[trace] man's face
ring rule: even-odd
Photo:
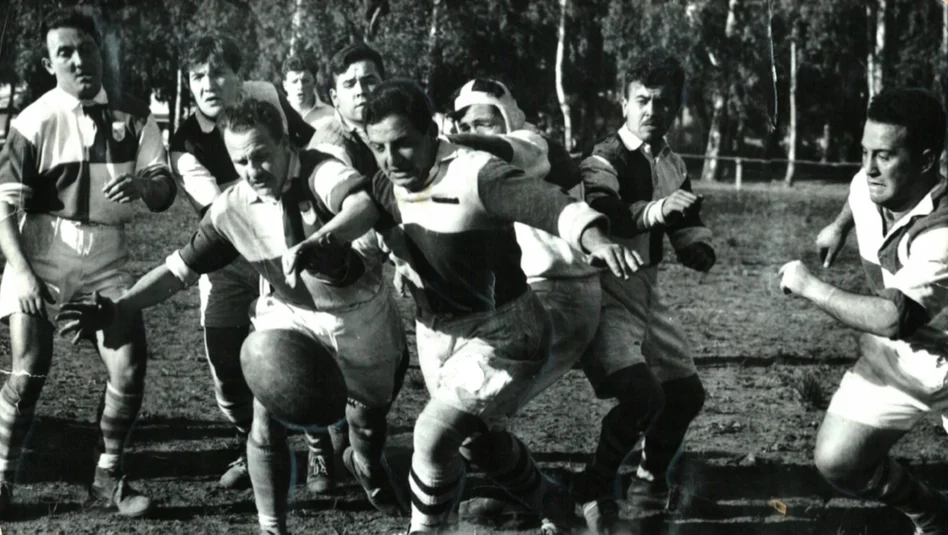
[[[189,87],[200,112],[210,119],[216,119],[221,110],[228,106],[236,103],[240,93],[241,81],[238,75],[223,61],[217,61],[196,65],[191,68],[189,75]]]
[[[876,204],[895,212],[900,212],[910,209],[912,203],[917,202],[917,195],[925,185],[922,179],[924,157],[914,153],[908,146],[908,132],[905,126],[880,123],[870,120],[865,124],[862,142],[862,166],[867,178],[871,200]]]
[[[92,36],[78,29],[65,27],[51,30],[47,33],[46,40],[48,55],[43,61],[44,68],[57,79],[57,87],[80,99],[92,99],[99,92],[102,82],[102,62],[100,49]]]
[[[298,108],[311,106],[315,101],[314,90],[315,81],[312,74],[306,71],[288,71],[285,76],[283,83],[283,87],[291,104]]]
[[[390,115],[380,122],[366,126],[366,131],[370,146],[374,153],[379,167],[394,184],[412,191],[421,191],[425,186],[434,160],[437,144],[437,140],[432,127],[424,132],[417,130],[405,115]]]
[[[463,115],[457,121],[458,130],[462,133],[471,133],[485,135],[500,135],[506,133],[506,125],[503,116],[495,106],[488,104],[473,104],[466,108]]]
[[[223,136],[228,153],[240,178],[246,181],[261,198],[273,201],[280,199],[287,177],[290,155],[290,150],[287,141],[275,142],[263,125],[259,125],[245,132],[235,132],[225,128]]]
[[[356,124],[361,124],[363,120],[363,111],[365,102],[369,94],[381,81],[381,76],[374,62],[365,60],[352,63],[344,73],[334,76],[334,88],[330,89],[330,95],[333,105],[345,119]]]
[[[628,89],[628,96],[623,103],[623,109],[627,128],[641,140],[649,144],[656,143],[663,138],[673,122],[679,107],[679,96],[668,86],[649,88],[638,82],[632,82]]]

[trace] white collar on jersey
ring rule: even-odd
[[[641,148],[644,153],[649,156],[653,156],[651,147],[638,137],[624,124],[619,130],[618,134],[625,147],[630,151],[635,151]],[[670,149],[663,137],[663,139],[659,142],[661,147],[657,155],[660,156]]]
[[[92,100],[85,100],[79,99],[57,86],[53,91],[56,102],[64,108],[71,110],[79,108],[84,105],[97,104],[106,104],[109,102],[107,94],[103,86]]]

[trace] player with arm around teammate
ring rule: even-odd
[[[315,151],[296,151],[285,134],[277,108],[267,103],[250,99],[224,111],[219,121],[224,142],[241,180],[214,200],[188,244],[168,257],[167,261],[139,280],[127,294],[114,302],[100,298],[95,305],[77,305],[63,311],[66,331],[84,330],[106,319],[157,304],[196,280],[199,274],[212,272],[242,255],[273,288],[273,293],[259,297],[253,312],[254,330],[291,329],[312,338],[334,350],[347,385],[349,401],[346,410],[351,444],[345,458],[374,506],[386,514],[399,515],[402,506],[391,484],[383,456],[386,434],[386,416],[395,392],[395,378],[405,342],[399,316],[388,287],[384,285],[376,254],[364,254],[362,242],[324,244],[317,263],[311,258],[298,265],[316,267],[299,271],[292,281],[283,277],[283,258],[327,222],[360,211],[359,203],[368,197],[356,195],[366,179],[337,160]],[[290,462],[284,427],[273,420],[261,403],[255,400],[253,422],[247,445],[248,464],[262,533],[285,534]],[[265,348],[260,348],[259,358],[266,358]],[[299,378],[288,378],[287,388]]]
[[[535,179],[487,153],[471,150],[438,138],[427,95],[413,82],[392,81],[379,84],[366,105],[366,131],[381,171],[373,180],[372,193],[377,206],[349,227],[334,229],[340,240],[363,233],[369,224],[381,230],[394,254],[410,266],[406,279],[417,305],[416,328],[420,364],[431,398],[415,424],[413,456],[409,481],[412,494],[412,518],[408,533],[440,533],[451,528],[466,459],[482,469],[510,494],[549,521],[541,527],[543,533],[562,533],[569,511],[561,506],[563,493],[541,474],[523,443],[505,430],[507,419],[517,410],[549,355],[550,325],[546,310],[530,290],[520,266],[520,253],[513,227],[515,220],[564,236],[571,245],[608,264],[617,277],[628,276],[639,262],[633,253],[606,240],[600,229],[606,218],[552,186]]]
[[[658,283],[658,265],[662,259],[664,236],[668,236],[680,263],[699,272],[708,272],[716,261],[709,231],[698,215],[700,200],[692,191],[683,160],[669,148],[664,137],[682,104],[685,76],[680,62],[665,50],[650,49],[634,63],[623,79],[623,113],[626,121],[617,133],[597,144],[580,166],[589,205],[611,217],[610,236],[638,251],[646,264],[628,280],[602,278],[603,306],[599,332],[583,364],[599,398],[619,396],[619,406],[630,408],[607,415],[595,456],[578,479],[577,493],[587,495],[579,501],[611,496],[619,464],[644,433],[645,438],[642,458],[628,493],[634,507],[664,509],[668,494],[668,474],[681,449],[688,426],[703,406],[704,391],[684,334],[671,316]],[[636,410],[622,398],[629,380],[660,383],[661,412],[653,421],[640,417],[647,412]]]
[[[882,91],[870,101],[862,140],[864,165],[851,184],[848,203],[859,245],[859,253],[873,295],[861,295],[839,289],[818,279],[798,260],[781,267],[781,286],[785,292],[804,298],[824,312],[859,332],[859,359],[843,378],[830,404],[817,437],[814,460],[821,474],[837,489],[860,498],[882,502],[901,511],[913,521],[916,535],[948,534],[948,498],[912,474],[889,455],[889,451],[927,412],[948,413],[948,374],[944,365],[948,354],[948,218],[948,181],[937,172],[947,124],[944,110],[936,97],[922,89],[893,88]]]
[[[108,95],[102,85],[102,60],[97,31],[92,18],[74,11],[53,13],[46,21],[44,66],[56,79],[56,86],[21,112],[13,121],[11,132],[0,155],[0,250],[7,261],[0,286],[0,316],[10,329],[12,370],[0,390],[0,517],[10,512],[12,487],[19,459],[53,357],[54,316],[60,306],[94,291],[117,298],[131,285],[125,224],[133,218],[133,203],[142,200],[151,211],[163,211],[172,204],[177,189],[167,166],[161,134],[147,107],[123,95]],[[151,501],[128,485],[122,470],[122,454],[143,400],[147,353],[142,314],[125,315],[112,326],[88,332],[108,372],[99,423],[103,441],[89,495],[125,516],[142,516],[150,510]]]
[[[187,58],[189,89],[196,105],[196,111],[184,121],[170,140],[170,162],[180,189],[199,215],[203,215],[216,197],[241,180],[229,156],[216,121],[223,109],[250,97],[269,102],[280,111],[282,124],[293,144],[301,148],[308,143],[313,131],[280,95],[272,83],[241,80],[243,58],[238,45],[228,37],[212,33],[198,36],[190,45]],[[259,295],[260,276],[244,258],[236,258],[233,262],[216,271],[201,275],[198,283],[201,305],[201,323],[204,333],[204,347],[213,382],[216,401],[225,418],[234,425],[243,451],[253,416],[253,399],[240,368],[240,348],[250,329],[250,305]],[[248,487],[250,483],[245,456],[242,452],[220,478],[220,486],[230,489]]]

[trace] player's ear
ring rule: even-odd
[[[52,75],[55,75],[52,65],[51,59],[47,56],[48,57],[43,57],[41,61],[43,66],[48,73]]]
[[[337,93],[335,89],[336,88],[329,88],[328,94],[330,98],[331,104],[334,108],[338,108],[337,103]]]
[[[924,174],[929,173],[934,168],[939,165],[940,161],[939,160],[940,154],[937,154],[935,150],[931,148],[925,148],[921,154],[921,173]]]

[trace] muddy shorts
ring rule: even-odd
[[[602,298],[602,309],[598,332],[583,359],[583,367],[598,397],[609,397],[615,394],[604,391],[604,381],[616,372],[639,363],[647,363],[660,382],[689,377],[697,371],[685,336],[662,299],[661,293],[657,285],[657,268],[649,267],[632,274],[630,280],[622,280],[608,273],[601,274]]]
[[[126,269],[128,261],[127,238],[124,226],[91,224],[38,213],[27,213],[20,222],[21,246],[36,275],[47,287],[55,303],[46,303],[46,318],[53,322],[61,304],[76,299],[82,299],[97,291],[103,296],[115,300],[134,284],[134,279]],[[1,277],[0,282],[0,320],[7,321],[10,315],[20,310],[12,277]]]
[[[221,269],[201,276],[199,280],[199,286],[201,310],[201,325],[207,327],[240,327],[250,324],[250,306],[260,293],[260,277],[254,268],[241,256],[234,261]]]
[[[336,351],[338,363],[346,382],[350,403],[369,408],[389,407],[396,393],[396,379],[406,343],[402,323],[389,286],[382,284],[374,297],[354,307],[339,311],[323,312],[309,310],[288,304],[271,295],[261,296],[257,301],[252,318],[254,330],[288,329],[303,333]]]
[[[522,296],[492,311],[453,317],[420,313],[416,324],[417,342],[420,366],[431,397],[461,411],[478,417],[492,429],[505,429],[508,420],[523,403],[549,356],[551,340],[551,320],[543,305],[532,291],[527,290]]]
[[[861,355],[854,366],[844,375],[827,411],[841,417],[873,427],[883,429],[909,430],[925,415],[930,412],[940,413],[944,424],[948,430],[948,363],[943,347],[922,347],[905,342],[864,334],[859,341]]]

